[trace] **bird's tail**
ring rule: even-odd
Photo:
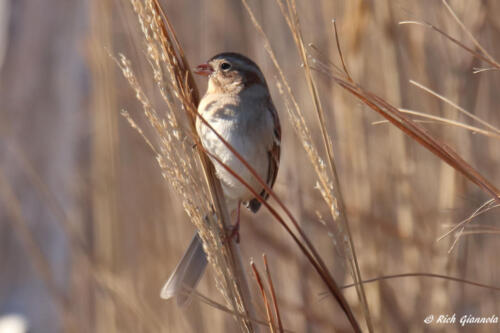
[[[180,306],[184,305],[189,300],[192,293],[203,274],[207,265],[207,257],[204,251],[201,239],[197,232],[179,263],[161,290],[160,297],[164,299],[169,299],[173,297],[176,297],[177,304]]]

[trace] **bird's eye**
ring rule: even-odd
[[[221,64],[220,67],[223,70],[227,70],[231,68],[231,65],[229,63],[225,62]]]

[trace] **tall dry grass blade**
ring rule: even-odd
[[[500,230],[476,230],[478,231],[472,230],[468,230],[461,233],[462,236],[481,235],[493,235],[500,236]]]
[[[202,302],[212,307],[224,312],[237,316],[243,316],[239,313],[237,313],[231,310],[225,306],[221,304],[194,290],[193,295],[199,299]],[[253,318],[246,318],[250,320],[255,323],[264,326],[268,327],[268,322],[266,321]],[[287,329],[283,329],[283,332],[292,333],[294,333],[294,331]]]
[[[424,118],[430,120],[413,119],[414,122],[423,123],[429,123],[433,124],[436,123],[448,125],[453,126],[467,130],[473,132],[473,134],[478,134],[486,136],[492,138],[496,139],[500,139],[500,134],[480,128],[473,126],[468,125],[461,122],[452,120],[447,118],[435,116],[421,112],[407,109],[398,108],[400,112],[407,114]],[[375,121],[371,123],[373,125],[386,124],[390,122],[386,120],[382,120],[380,121]]]
[[[387,280],[410,277],[421,277],[441,279],[465,284],[500,292],[500,287],[484,284],[469,280],[449,276],[440,274],[428,273],[423,273],[418,272],[414,273],[404,273],[387,275],[369,279],[362,281],[363,284],[365,284]],[[355,283],[353,283],[341,286],[341,289],[346,289],[350,288],[355,287]],[[326,297],[329,295],[325,292],[320,294],[321,296]]]
[[[334,187],[329,178],[324,161],[321,159],[313,142],[311,134],[288,82],[279,64],[270,44],[269,40],[248,4],[247,0],[242,0],[252,22],[264,41],[264,46],[279,74],[280,79],[278,87],[283,94],[282,85],[286,90],[285,105],[290,117],[292,126],[301,140],[301,142],[311,161],[319,180],[321,194],[327,203],[334,218],[339,216],[340,212],[336,197],[333,194]],[[350,321],[356,331],[360,330],[359,325],[353,315],[351,310],[342,295],[338,293],[338,288],[334,283],[331,290],[334,295],[338,295],[338,301],[344,310]],[[346,238],[342,236],[346,233],[339,224],[333,226],[338,229],[331,233],[336,236],[339,240],[338,244],[344,244]],[[287,15],[282,2],[278,1],[281,10],[289,27],[292,27],[291,18]],[[318,262],[321,266],[322,261],[321,257],[318,257]],[[327,272],[325,265],[320,268]],[[350,248],[349,244],[345,248]],[[300,229],[297,225],[296,228]]]
[[[409,80],[409,82],[417,87],[430,94],[438,98],[464,114],[468,117],[474,120],[498,134],[500,134],[500,130],[496,127],[476,116],[458,105],[442,95],[441,95],[429,88],[420,83],[413,80]]]
[[[210,154],[211,158],[213,159],[228,171],[235,178],[247,188],[270,212],[273,216],[285,229],[293,239],[321,277],[345,313],[353,328],[356,332],[360,332],[359,326],[348,304],[343,296],[340,292],[338,286],[333,278],[325,267],[324,263],[312,244],[286,207],[279,200],[269,187],[262,180],[258,179],[261,184],[270,195],[280,203],[281,208],[283,208],[306,244],[305,246],[293,232],[287,224],[283,220],[277,211],[268,204],[265,200],[261,198],[255,190],[237,174],[226,165],[216,156]],[[246,165],[249,170],[256,175],[255,171]],[[210,126],[207,122],[204,124]],[[242,158],[240,161],[245,162]]]
[[[405,273],[388,275],[369,279],[362,281],[363,284],[376,282],[398,278],[413,277],[424,277],[442,279],[461,283],[491,290],[500,292],[500,287],[488,285],[476,282],[469,280],[458,278],[445,275],[430,273],[420,273]],[[355,284],[349,284],[341,287],[343,289],[351,288],[355,286]]]
[[[262,297],[266,310],[267,320],[269,328],[272,333],[275,333],[274,327],[275,327],[272,315],[273,314],[268,300],[267,294],[258,270],[252,258],[250,262],[251,267]]]
[[[342,51],[340,44],[340,40],[339,38],[338,31],[335,19],[332,19],[333,27],[336,43],[337,49],[339,53],[339,55],[343,68],[344,72],[346,75],[349,81],[353,81],[351,76],[349,72],[345,63]]]
[[[280,333],[284,331],[278,304],[276,294],[269,267],[266,254],[263,254],[263,259],[268,282],[270,287],[271,295],[275,312],[278,324],[278,328]]]
[[[350,273],[355,281],[361,281],[362,279],[357,259],[356,253],[343,198],[335,162],[332,142],[327,130],[325,116],[316,84],[313,78],[302,35],[299,18],[297,12],[295,0],[286,0],[287,9],[286,11],[281,0],[277,0],[281,10],[282,14],[286,19],[298,50],[299,56],[302,61],[306,80],[316,113],[325,150],[329,167],[332,174],[331,181],[333,186],[330,190],[330,198],[326,202],[330,204],[333,223],[342,226],[339,230],[346,230],[337,235],[342,241],[335,244],[344,244],[344,233],[347,237],[347,243],[344,250],[347,254],[347,259],[350,269]],[[362,284],[358,284],[356,291],[360,300],[369,332],[373,332],[373,326],[364,288]],[[339,54],[341,58],[344,71],[349,81],[353,81],[345,64],[341,49],[335,22],[333,21],[335,36]],[[310,157],[313,164],[318,157]],[[326,187],[323,191],[327,192]]]
[[[492,209],[500,207],[500,205],[494,205],[492,204],[496,202],[494,199],[490,199],[484,203],[478,208],[467,218],[461,221],[455,225],[449,230],[438,238],[437,241],[440,241],[454,232],[458,229],[461,228],[468,223],[473,219],[478,216],[483,214]]]
[[[193,157],[192,141],[201,148],[195,129],[195,119],[196,107],[199,101],[197,90],[184,53],[168,17],[155,0],[130,0],[140,24],[144,39],[147,60],[153,72],[153,78],[167,107],[164,118],[160,116],[141,88],[128,60],[122,56],[118,62],[121,69],[143,107],[145,115],[155,132],[159,153],[157,159],[164,175],[174,190],[181,196],[184,208],[197,228],[210,262],[215,271],[217,286],[232,309],[245,315],[234,317],[242,331],[253,332],[253,324],[245,318],[255,317],[251,297],[250,291],[237,245],[226,240],[225,231],[231,224],[222,189],[209,160],[200,148]]]
[[[218,138],[243,164],[259,182],[266,192],[268,192],[278,203],[285,212],[292,222],[309,249],[308,251],[293,233],[276,211],[269,206],[257,193],[254,189],[249,186],[244,180],[214,155],[210,155],[212,159],[218,162],[255,195],[257,199],[267,207],[275,217],[285,228],[294,239],[301,249],[303,251],[331,289],[337,296],[341,298],[340,304],[344,306],[347,305],[341,294],[338,294],[338,289],[335,283],[329,274],[324,263],[312,244],[298,224],[298,223],[288,209],[262,179],[258,176],[256,172],[229,143],[225,141],[222,137],[202,116],[197,113],[196,109],[189,108],[186,110],[193,114],[193,117],[199,117],[201,120]],[[144,97],[142,92],[137,92],[142,100]],[[203,147],[200,143],[197,148],[203,149]],[[149,105],[147,101],[144,104]],[[205,153],[209,154],[206,150]]]
[[[460,27],[468,36],[472,41],[477,48],[492,62],[495,63],[497,68],[500,67],[500,65],[489,53],[486,49],[482,47],[482,46],[474,36],[472,33],[464,24],[458,17],[454,10],[451,7],[446,0],[442,0],[442,2],[448,11]]]
[[[278,222],[280,222],[287,232],[289,233],[301,250],[312,264],[338,301],[350,320],[355,320],[347,303],[343,297],[339,292],[337,285],[329,273],[320,257],[303,231],[298,225],[297,222],[287,210],[286,206],[281,206],[281,208],[285,208],[287,214],[296,228],[297,228],[306,245],[303,244],[284,221],[274,208],[271,207],[265,200],[261,198],[255,190],[237,174],[225,164],[216,156],[206,152],[209,155],[236,178],[240,182],[251,191],[262,204],[268,209]],[[269,190],[270,195],[277,200],[279,200],[271,190],[269,187],[264,187],[267,192]],[[261,185],[266,185],[263,181]],[[249,168],[250,171],[255,172],[251,169]]]
[[[476,74],[488,71],[500,71],[500,68],[491,68],[493,67],[483,68],[473,67],[473,74]]]
[[[430,134],[421,126],[406,116],[395,107],[380,97],[372,93],[365,90],[358,85],[350,82],[329,71],[325,71],[323,67],[318,71],[333,79],[337,84],[356,97],[371,109],[381,115],[411,138],[419,143],[459,172],[489,195],[500,204],[500,190],[468,163],[464,160],[452,149],[447,145],[441,142]]]
[[[453,37],[449,35],[442,30],[431,24],[426,22],[407,20],[401,21],[397,24],[403,25],[410,24],[418,25],[430,28],[434,30],[452,42],[465,50],[475,57],[486,62],[495,68],[500,69],[500,65],[498,62],[490,60],[489,58],[483,55],[468,47]]]

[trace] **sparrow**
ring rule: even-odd
[[[252,60],[238,53],[227,52],[218,54],[194,69],[196,74],[208,77],[208,88],[198,107],[198,112],[225,141],[231,145],[267,184],[271,188],[276,180],[280,159],[281,129],[278,114],[273,104],[267,83],[261,70]],[[240,218],[240,205],[243,204],[256,214],[262,203],[236,178],[211,155],[215,156],[243,179],[265,200],[270,196],[248,169],[206,124],[198,117],[196,123],[196,129],[203,147],[208,152],[216,171],[216,176],[220,180],[229,213],[237,215],[234,231],[238,229]],[[207,265],[207,257],[204,251],[200,237],[196,233],[187,250],[161,291],[160,296],[165,299],[175,297],[179,306],[184,305],[202,276]]]

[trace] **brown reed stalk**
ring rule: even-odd
[[[329,272],[321,257],[316,250],[312,243],[291,213],[265,181],[261,179],[257,173],[241,155],[198,113],[194,110],[189,110],[195,114],[217,137],[243,164],[272,198],[276,200],[278,204],[284,211],[299,234],[304,244],[301,241],[284,221],[280,214],[273,208],[259,195],[257,191],[253,188],[239,175],[216,156],[205,150],[201,144],[197,145],[201,149],[210,157],[224,168],[243,185],[268,209],[278,222],[282,225],[309,260],[318,273],[337,300],[347,317],[356,332],[360,331],[359,326],[349,306],[341,293],[335,281]]]
[[[332,194],[334,198],[327,201],[333,203],[331,210],[333,222],[343,226],[348,240],[341,243],[345,243],[345,252],[348,253],[347,262],[348,260],[351,275],[357,284],[356,291],[362,306],[367,326],[369,332],[373,332],[373,325],[366,296],[363,285],[359,283],[362,279],[356,254],[353,238],[351,232],[339,179],[335,162],[332,141],[328,133],[326,125],[326,121],[323,108],[321,104],[317,87],[313,78],[301,31],[300,22],[297,12],[295,0],[286,0],[288,11],[288,15],[284,9],[281,0],[277,0],[284,16],[288,16],[289,27],[291,31],[301,59],[304,65],[304,72],[313,102],[316,113],[327,158],[331,173],[331,180],[333,184]],[[337,47],[341,60],[343,68],[348,80],[352,81],[343,57],[335,22],[333,20],[333,24]]]
[[[210,125],[207,121],[200,117],[205,123],[219,138],[240,160],[256,178],[260,184],[278,203],[285,212],[300,235],[305,244],[304,245],[301,241],[284,221],[277,211],[266,202],[248,183],[225,164],[216,156],[206,152],[213,159],[228,171],[235,178],[249,190],[270,212],[275,219],[282,225],[298,246],[316,270],[327,286],[345,313],[355,332],[361,331],[352,311],[344,297],[340,292],[337,284],[329,272],[320,256],[305,233],[288,209],[268,186],[247,163]]]
[[[492,209],[500,207],[498,203],[496,205],[492,205],[497,202],[493,199],[490,199],[484,203],[478,208],[467,218],[455,224],[453,227],[438,238],[437,241],[439,241],[448,236],[452,233],[458,229],[462,227],[462,228],[473,219],[478,216]]]
[[[265,201],[255,189],[250,186],[245,180],[216,156],[205,150],[203,151],[208,155],[225,169],[254,195],[271,213],[275,218],[285,229],[306,256],[337,300],[347,317],[356,332],[360,331],[359,325],[356,320],[348,304],[343,296],[340,292],[337,284],[329,272],[323,260],[297,221],[293,216],[290,211],[277,196],[265,181],[261,179],[257,173],[249,164],[203,117],[192,109],[191,112],[195,113],[199,118],[235,156],[248,170],[255,178],[269,195],[276,200],[278,204],[284,211],[299,234],[304,244],[301,241],[284,221],[278,212]],[[204,149],[200,143],[199,148]]]
[[[439,94],[433,90],[427,87],[420,83],[413,80],[409,80],[410,84],[411,84],[443,101],[448,104],[461,113],[479,123],[485,127],[489,128],[492,131],[498,135],[500,135],[500,129],[483,120],[477,116],[466,110],[442,95]]]
[[[197,297],[198,300],[214,308],[232,315],[237,316],[243,316],[239,313],[235,312],[223,305],[211,299],[200,293],[195,290],[193,290],[193,295]],[[245,317],[248,319],[257,324],[268,327],[268,322],[263,320],[258,320],[260,319]],[[283,332],[291,333],[295,333],[292,330],[283,328]]]
[[[475,57],[487,63],[492,66],[496,69],[500,69],[500,64],[488,55],[484,55],[468,47],[458,40],[445,32],[441,29],[429,23],[425,22],[417,21],[407,20],[405,21],[400,21],[399,24],[402,25],[408,24],[424,26],[429,28],[437,32],[453,43],[457,45]]]
[[[253,326],[249,318],[255,317],[251,297],[238,247],[232,242],[227,240],[225,231],[231,224],[220,183],[215,175],[213,167],[203,151],[195,129],[195,120],[194,116],[199,99],[197,89],[184,53],[167,16],[156,0],[130,0],[137,15],[143,34],[147,59],[153,72],[153,77],[166,107],[165,118],[160,116],[142,89],[132,69],[129,61],[123,56],[117,61],[123,73],[136,93],[137,98],[141,102],[145,115],[157,135],[152,142],[156,141],[158,154],[157,159],[164,176],[183,200],[183,207],[197,228],[209,260],[216,274],[216,282],[226,301],[233,310],[244,315],[234,317],[242,331],[253,332]],[[198,147],[196,156],[192,155],[192,141]]]
[[[272,333],[275,333],[274,327],[275,327],[272,315],[273,314],[268,299],[266,291],[258,270],[253,260],[254,259],[251,259],[250,264],[255,278],[260,291],[266,310],[267,320],[269,328]]]
[[[483,288],[498,292],[500,292],[500,287],[480,283],[473,281],[455,277],[439,274],[414,272],[416,273],[408,273],[394,274],[382,276],[362,281],[363,284],[371,283],[376,282],[393,279],[399,278],[414,277],[421,277],[441,279],[457,282],[481,288]],[[348,284],[341,287],[341,289],[345,289],[350,288],[355,286],[355,284]],[[326,293],[323,295],[327,295]]]
[[[278,324],[278,328],[280,333],[284,332],[283,331],[283,326],[281,318],[278,304],[275,290],[270,271],[268,264],[267,258],[266,254],[263,254],[263,258],[265,269],[266,274],[270,289],[272,299],[275,312]]]
[[[477,127],[473,126],[457,121],[424,113],[412,110],[405,109],[399,108],[400,112],[414,116],[420,117],[429,120],[413,119],[413,121],[418,122],[436,123],[453,126],[467,130],[472,132],[476,134],[484,135],[484,136],[498,140],[500,139],[500,134]],[[387,123],[389,122],[386,120],[372,122],[372,125],[377,125]]]
[[[319,72],[324,74],[334,80],[337,84],[356,97],[371,109],[381,115],[411,138],[420,144],[455,169],[489,195],[500,204],[500,191],[487,179],[467,162],[449,146],[434,137],[424,128],[414,121],[409,118],[396,108],[382,98],[372,93],[365,90],[355,83],[351,83],[332,71],[325,70],[329,66],[323,63],[323,68],[316,68]]]
[[[452,8],[448,3],[447,0],[442,0],[442,2],[445,7],[450,14],[460,27],[467,35],[472,42],[489,61],[492,65],[499,69],[500,69],[500,65],[490,54],[478,41],[474,36],[472,33],[458,17],[454,10]]]
[[[140,1],[133,1],[134,9],[138,15],[148,46],[149,61],[152,67],[155,79],[172,116],[168,122],[160,121],[158,114],[143,91],[134,74],[129,61],[122,54],[117,62],[129,83],[136,92],[137,99],[142,103],[145,114],[155,130],[159,133],[161,139],[166,139],[161,148],[168,151],[160,154],[157,158],[166,177],[173,181],[172,185],[189,203],[197,202],[201,205],[208,202],[206,193],[200,190],[200,186],[186,186],[184,177],[178,177],[176,169],[189,167],[183,175],[196,175],[198,171],[191,161],[178,166],[181,155],[189,161],[189,155],[185,152],[187,144],[178,142],[178,135],[165,135],[165,130],[183,134],[181,139],[190,138],[197,142],[198,149],[203,149],[194,130],[194,116],[198,116],[210,129],[211,127],[197,112],[195,106],[198,102],[193,98],[197,96],[196,88],[190,86],[191,78],[189,67],[185,61],[175,37],[170,37],[170,34],[174,35],[167,17],[164,13],[160,15],[158,10],[159,6],[156,2],[146,1],[146,6]],[[274,210],[266,202],[262,202],[283,225],[306,255],[332,292],[345,312],[355,331],[360,331],[356,320],[321,258],[311,243],[289,211],[278,199],[278,201],[285,211],[298,231],[306,245],[303,245]],[[220,258],[211,258],[211,249],[206,248],[212,245],[224,246],[220,241],[213,245],[215,237],[206,237],[207,230],[213,232],[210,228],[211,224],[206,221],[200,226],[202,219],[195,208],[185,203],[185,209],[192,218],[200,233],[210,260],[216,261]],[[236,151],[215,132],[224,144],[247,166],[264,188],[273,198],[277,198],[264,181],[257,176],[255,172],[241,157]],[[227,166],[223,165],[237,179],[250,189],[259,200],[263,201],[257,193]],[[215,182],[208,181],[209,194],[216,194],[218,181],[215,177]],[[162,70],[167,70],[170,76],[170,85],[165,88]],[[181,127],[179,119],[189,114],[187,128]],[[210,171],[211,165],[203,154],[200,154],[201,164],[206,166]],[[178,114],[179,109],[173,107],[176,98],[186,113]],[[220,274],[222,281],[227,283],[231,281],[228,274]],[[166,64],[162,64],[158,56],[159,52],[166,56]],[[213,175],[213,171],[203,173],[208,180]],[[198,197],[199,201],[187,197],[188,192],[194,198]],[[210,219],[213,215],[205,214],[205,220]],[[190,181],[197,182],[196,177],[190,177]],[[222,164],[214,155],[210,157]],[[231,298],[225,297],[229,303],[233,302]],[[159,41],[155,40],[156,36],[160,36]],[[169,153],[176,149],[176,154]],[[214,199],[213,206],[218,205]],[[150,33],[150,29],[154,30],[154,34]],[[212,250],[217,254],[217,249]],[[173,92],[174,96],[169,96]],[[216,265],[216,269],[221,267]]]
[[[468,163],[458,154],[446,144],[441,142],[435,138],[417,123],[409,118],[396,108],[382,98],[372,93],[365,90],[354,82],[345,79],[335,73],[335,69],[328,70],[328,64],[322,63],[322,67],[317,70],[327,75],[343,88],[352,94],[374,111],[378,113],[410,137],[426,148],[475,184],[485,192],[490,195],[496,202],[500,203],[500,190]],[[473,41],[476,46],[483,54],[477,52],[469,48],[462,43],[431,24],[414,21],[404,21],[398,23],[400,24],[417,24],[427,26],[436,31],[477,58],[483,60],[496,68],[500,68],[500,66],[477,41],[472,34],[458,18],[446,1],[442,0],[444,5],[463,29]],[[499,130],[474,116],[469,115],[495,131]],[[465,110],[461,109],[461,112],[468,114]],[[452,103],[455,107],[460,108]]]
[[[246,0],[242,1],[254,25],[264,40],[264,46],[280,76],[280,85],[285,87],[286,95],[280,90],[285,97],[285,101],[292,125],[303,145],[313,166],[319,181],[318,186],[323,198],[328,205],[334,223],[326,225],[335,239],[334,243],[340,253],[345,253],[346,260],[349,265],[349,271],[355,281],[361,281],[361,276],[353,242],[348,222],[335,164],[332,143],[327,131],[325,118],[316,85],[311,74],[311,69],[306,54],[295,3],[293,0],[286,0],[286,9],[282,0],[276,0],[293,36],[300,57],[303,61],[306,79],[317,116],[330,170],[331,176],[312,139],[311,131],[305,121],[305,117],[296,100],[273,51],[266,35],[249,6]],[[373,331],[367,300],[362,284],[358,282],[356,290],[361,303],[369,331]]]
[[[474,57],[487,63],[493,67],[484,69],[474,70],[474,73],[489,70],[500,70],[500,63],[494,59],[491,55],[479,42],[458,16],[446,0],[442,0],[442,3],[451,16],[472,42],[478,51],[468,47],[458,40],[431,24],[417,21],[402,21],[398,24],[415,24],[429,27],[453,43],[469,53]],[[481,206],[466,219],[458,223],[443,235],[438,238],[438,242],[455,231],[455,237],[448,251],[449,254],[464,233],[466,223],[470,222],[473,218],[492,208],[491,205],[495,202],[500,205],[499,193],[497,189],[486,181],[486,184],[480,185],[484,181],[479,173],[478,179],[474,180],[466,176],[481,187],[485,191],[492,195],[491,199]],[[489,137],[496,137],[500,130],[496,127],[476,116],[445,97],[417,82],[410,79],[410,83],[450,105],[463,114],[491,130],[495,135]],[[487,135],[482,129],[477,132]],[[472,169],[473,177],[477,173]],[[465,165],[464,167],[470,170],[471,167]]]

